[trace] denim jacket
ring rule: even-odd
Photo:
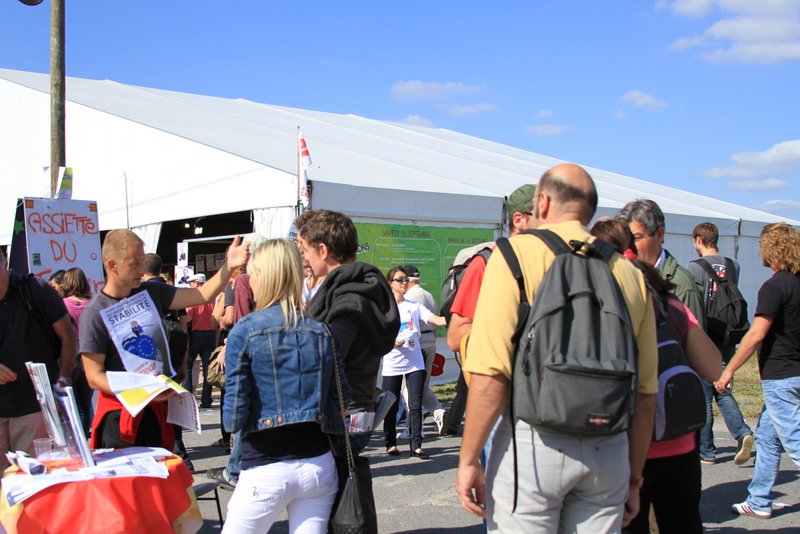
[[[332,337],[325,325],[308,318],[301,319],[296,326],[285,328],[283,315],[279,303],[251,313],[237,322],[227,338],[225,359],[226,373],[223,424],[229,432],[241,431],[248,432],[273,428],[284,425],[317,421],[325,431],[335,420],[342,425],[334,372],[334,356],[338,359],[339,370],[343,372],[343,364]],[[340,374],[346,406],[349,395],[345,378]]]

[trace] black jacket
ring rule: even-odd
[[[399,328],[399,314],[394,297],[382,273],[375,267],[365,263],[355,262],[340,266],[328,274],[315,295],[306,305],[305,313],[316,320],[327,324],[336,338],[337,348],[343,354],[347,381],[351,389],[351,409],[362,408],[368,411],[374,411],[374,397],[381,357],[392,350]]]

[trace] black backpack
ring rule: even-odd
[[[500,239],[497,244],[518,283],[521,297],[518,328],[513,340],[515,348],[511,386],[511,424],[520,419],[531,425],[574,436],[604,436],[627,431],[633,419],[637,387],[638,346],[626,304],[608,263],[617,248],[599,239],[591,243],[571,240],[568,245],[555,233],[545,230],[529,230],[522,233],[530,233],[543,240],[556,256],[537,290],[533,307],[529,306],[519,262],[507,239]]]
[[[487,247],[480,250],[471,256],[463,263],[451,265],[447,276],[443,282],[440,295],[441,308],[440,315],[444,316],[448,325],[449,325],[451,317],[451,308],[466,270],[471,262],[477,257],[481,257],[487,263],[492,252],[491,248]]]
[[[716,290],[710,295],[706,312],[706,331],[714,343],[721,349],[735,346],[739,343],[751,325],[748,320],[747,303],[735,283],[728,279],[735,271],[733,260],[725,257],[725,278],[720,277],[711,264],[703,258],[694,261],[708,274],[709,278]]]
[[[701,379],[689,365],[683,347],[667,323],[668,304],[666,299],[655,299],[656,309],[658,356],[658,389],[653,439],[657,441],[672,439],[693,432],[703,426],[706,420],[706,405],[704,389]]]
[[[181,371],[180,367],[183,363],[184,356],[188,347],[189,338],[187,329],[180,323],[174,311],[171,311],[162,317],[162,321],[168,348],[170,355],[170,361],[175,372],[176,377]],[[164,369],[164,374],[167,374],[166,369]]]

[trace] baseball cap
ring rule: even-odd
[[[187,279],[187,282],[191,282],[195,281],[202,284],[206,282],[206,276],[203,274],[194,274]]]
[[[399,269],[406,273],[407,276],[411,278],[419,278],[420,274],[419,270],[413,265],[404,265],[399,267]]]
[[[511,193],[506,202],[506,209],[509,219],[516,212],[525,212],[530,213],[533,209],[533,199],[536,190],[536,186],[532,184],[525,184]]]

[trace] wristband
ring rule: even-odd
[[[641,489],[643,485],[644,481],[644,477],[635,477],[631,476],[629,480],[629,487],[634,488]]]

